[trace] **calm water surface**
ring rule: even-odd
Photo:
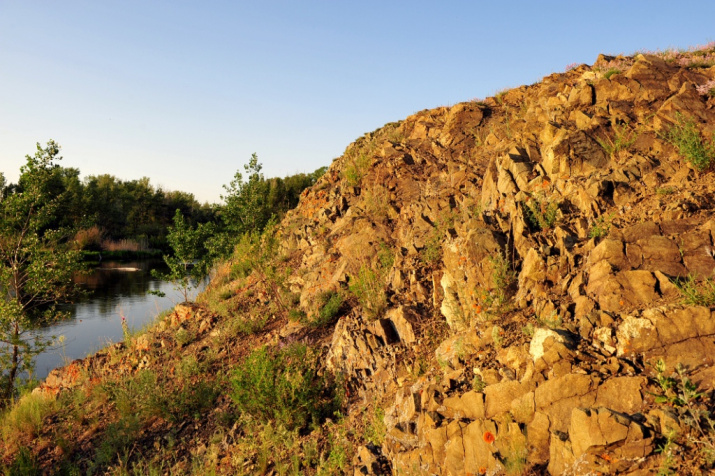
[[[150,269],[165,269],[162,261],[139,261],[137,262],[104,262],[89,276],[81,278],[80,282],[88,289],[92,291],[88,298],[65,308],[71,312],[71,318],[44,329],[40,333],[45,336],[55,336],[57,344],[36,358],[35,376],[42,379],[53,369],[69,361],[89,355],[111,343],[124,341],[121,323],[121,316],[125,317],[130,329],[139,329],[152,322],[159,313],[171,308],[183,300],[183,295],[174,289],[172,284],[151,277]],[[165,292],[165,298],[148,294],[149,290]]]

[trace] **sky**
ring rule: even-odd
[[[219,203],[223,188],[256,152],[266,178],[312,171],[340,156],[348,144],[363,134],[422,110],[490,96],[502,89],[532,83],[573,63],[593,64],[599,53],[614,54],[700,45],[715,40],[715,2],[642,0],[496,1],[285,1],[23,0],[0,0],[0,170],[10,182],[16,181],[26,156],[52,138],[62,146],[62,166],[79,168],[82,177],[108,173],[127,181],[147,176],[154,186],[193,193],[200,202]]]

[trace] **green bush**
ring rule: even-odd
[[[676,123],[668,131],[665,136],[668,141],[673,144],[681,155],[700,172],[710,169],[715,165],[715,136],[706,143],[701,136],[693,119],[685,119],[679,112],[676,118]]]
[[[250,354],[243,363],[234,371],[231,379],[232,389],[231,397],[239,413],[253,418],[262,423],[273,422],[288,429],[296,429],[303,428],[312,422],[317,424],[325,417],[333,414],[340,404],[340,399],[333,382],[317,373],[317,354],[303,344],[294,344],[282,349],[271,349],[264,347]]]

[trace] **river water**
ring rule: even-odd
[[[71,314],[70,318],[43,329],[40,334],[46,337],[55,337],[55,344],[36,358],[35,378],[44,378],[51,370],[77,358],[83,358],[110,344],[124,340],[121,319],[123,315],[131,329],[139,329],[153,322],[156,316],[163,311],[171,308],[183,300],[183,295],[174,289],[171,283],[159,280],[151,276],[150,269],[165,269],[163,262],[154,260],[131,262],[104,262],[88,276],[80,278],[81,284],[92,292],[87,299],[65,307]],[[148,291],[159,291],[165,293],[165,297],[150,295]],[[194,290],[192,298],[198,293]]]

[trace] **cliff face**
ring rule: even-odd
[[[92,375],[151,368],[168,373],[170,352],[213,350],[212,368],[237,365],[252,346],[308,341],[324,348],[320,370],[344,375],[346,395],[345,418],[360,427],[366,408],[381,408],[378,434],[369,444],[358,433],[349,437],[356,449],[349,472],[357,474],[542,474],[650,474],[658,470],[684,473],[712,468],[715,451],[709,396],[715,384],[715,287],[710,280],[715,270],[715,200],[712,167],[688,155],[699,143],[705,157],[713,157],[715,68],[698,64],[703,55],[691,54],[674,58],[646,55],[624,58],[599,57],[598,61],[480,101],[423,111],[364,136],[354,142],[280,224],[277,235],[285,280],[269,280],[265,269],[232,281],[227,266],[211,284],[221,303],[205,297],[202,309],[183,307],[117,357],[106,352],[79,365]],[[242,334],[225,331],[226,310],[274,316]],[[319,322],[329,296],[346,296],[335,319]],[[43,387],[50,390],[75,386],[65,371],[54,374]],[[218,417],[205,416],[191,438],[208,438]],[[149,443],[173,427],[158,419],[145,432]],[[169,335],[189,328],[193,340],[175,345]],[[222,445],[217,461],[226,461],[238,443]],[[291,319],[288,315],[288,289],[296,299]],[[229,398],[218,397],[217,407],[230,408]],[[86,437],[88,447],[98,444],[93,434]],[[194,454],[188,442],[181,451]],[[241,471],[260,470],[243,464]]]
[[[387,436],[381,448],[360,453],[363,473],[379,453],[387,457],[395,474],[477,474],[530,466],[556,473],[639,473],[664,464],[654,450],[667,439],[669,424],[686,433],[683,412],[654,402],[665,390],[653,382],[681,365],[701,392],[709,392],[715,383],[713,370],[715,319],[712,300],[685,302],[674,280],[712,278],[715,263],[712,174],[696,170],[673,145],[675,132],[688,124],[708,139],[715,130],[715,102],[702,87],[715,78],[715,68],[688,68],[651,55],[632,58],[600,57],[592,68],[585,65],[483,101],[424,111],[367,135],[351,145],[283,223],[286,250],[299,252],[303,260],[292,286],[308,315],[319,292],[353,286],[365,266],[377,270],[378,288],[335,324],[326,365],[351,377],[350,384],[367,403],[377,395],[387,401]],[[395,258],[383,265],[379,255],[386,250]],[[666,363],[660,374],[654,368],[660,358]],[[682,442],[681,451],[698,451]]]

